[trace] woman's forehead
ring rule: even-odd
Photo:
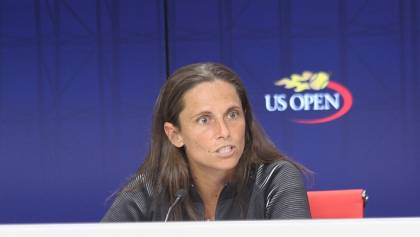
[[[214,80],[200,83],[189,90],[183,95],[183,101],[184,107],[183,111],[190,113],[197,113],[203,111],[217,112],[220,110],[225,110],[233,106],[237,106],[241,107],[241,101],[235,88],[232,84],[221,80]]]

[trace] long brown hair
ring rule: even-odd
[[[254,118],[248,98],[244,87],[238,76],[230,69],[222,64],[214,63],[198,63],[185,66],[179,69],[172,74],[161,89],[154,108],[153,122],[150,147],[144,162],[140,167],[136,174],[137,177],[142,177],[142,185],[146,185],[152,189],[155,194],[163,194],[167,195],[167,202],[172,203],[175,199],[175,195],[178,190],[183,189],[188,191],[192,183],[191,175],[184,149],[175,147],[169,140],[164,131],[164,123],[169,122],[179,127],[179,115],[184,108],[183,95],[189,90],[200,83],[217,80],[222,80],[229,83],[234,86],[240,99],[245,116],[246,129],[245,134],[245,147],[235,172],[234,179],[237,184],[237,192],[239,196],[244,191],[245,187],[248,183],[251,170],[256,165],[282,159],[287,159],[284,155],[277,150],[275,146],[269,139]],[[177,220],[182,219],[182,215],[186,213],[190,219],[199,219],[189,195],[188,194],[184,201],[173,210],[172,220]],[[304,171],[304,167],[292,161],[300,170]]]

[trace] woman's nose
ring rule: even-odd
[[[218,123],[218,131],[217,138],[220,139],[218,138],[223,138],[225,139],[229,137],[230,135],[230,130],[228,126],[224,120],[219,120]]]

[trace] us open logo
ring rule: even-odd
[[[344,86],[334,81],[330,81],[330,74],[322,71],[316,73],[309,71],[305,71],[301,74],[293,74],[288,78],[283,78],[273,83],[277,86],[283,88],[283,93],[265,94],[265,106],[267,111],[272,112],[291,112],[292,116],[291,120],[297,123],[306,124],[317,124],[330,122],[344,116],[351,109],[353,102],[353,97],[349,90]]]

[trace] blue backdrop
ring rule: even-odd
[[[342,1],[275,0],[259,1],[219,0],[215,1],[173,0],[164,1],[106,0],[89,1],[41,0],[2,0],[0,7],[0,223],[77,222],[94,222],[99,220],[110,203],[105,200],[123,184],[142,162],[148,145],[152,107],[167,72],[186,64],[201,61],[215,61],[225,63],[239,73],[247,88],[256,116],[277,146],[290,157],[302,163],[315,172],[314,179],[308,186],[308,190],[366,188],[370,198],[365,212],[368,217],[420,216],[420,187],[419,183],[420,148],[418,140],[420,116],[419,50],[420,4],[415,0],[362,0]],[[353,103],[348,113],[337,119],[326,123],[309,125],[294,122],[292,118],[319,118],[334,114],[335,110],[325,111],[268,111],[265,95],[285,94],[289,97],[298,92],[274,85],[277,80],[305,72],[327,72],[331,81],[341,84],[352,94]],[[333,90],[326,88],[317,92],[333,94]],[[165,51],[165,33],[169,47]],[[314,95],[315,91],[300,92]],[[168,24],[165,32],[165,18]]]

